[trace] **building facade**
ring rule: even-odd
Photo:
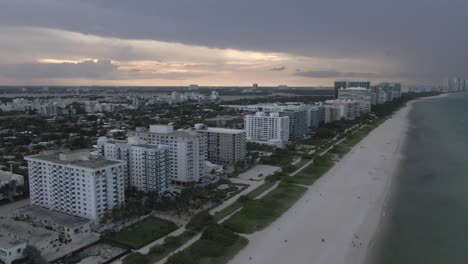
[[[199,124],[195,127],[199,133],[206,134],[208,147],[207,158],[211,163],[222,165],[226,165],[230,166],[235,165],[239,161],[245,160],[247,151],[246,148],[246,134],[245,130],[210,127],[206,127],[201,124]]]
[[[246,115],[244,119],[245,124],[246,136],[247,141],[256,142],[256,143],[273,145],[282,146],[289,141],[290,125],[290,120],[288,116],[282,116],[278,113],[272,113],[258,112],[254,115]]]
[[[340,89],[344,89],[354,87],[359,87],[369,89],[371,89],[371,82],[369,81],[335,81],[334,84],[334,93],[335,99],[338,99],[338,90]]]
[[[320,124],[321,120],[320,115],[320,111],[318,106],[309,106],[307,110],[307,115],[308,127],[313,129],[314,128],[318,128]]]
[[[126,162],[125,182],[127,187],[135,187],[137,190],[145,192],[155,192],[162,193],[170,189],[169,161],[169,146],[159,145],[150,145],[138,138],[130,137],[127,141],[117,140],[111,140],[106,137],[102,137],[98,139],[97,146],[98,153],[106,159],[119,160]]]
[[[125,199],[124,190],[124,175],[126,164],[121,161],[115,161],[98,158],[94,158],[89,155],[89,150],[81,150],[62,153],[58,152],[54,153],[46,153],[24,157],[28,162],[30,197],[30,204],[71,215],[80,217],[91,220],[97,224],[105,212],[123,204]]]
[[[361,114],[366,113],[370,113],[371,110],[372,94],[371,90],[369,89],[358,87],[351,87],[353,88],[339,89],[338,92],[338,99],[343,100],[352,100],[358,102],[360,111]]]
[[[300,108],[290,109],[286,109],[280,112],[280,116],[287,117],[285,116],[289,117],[289,139],[291,140],[300,138],[305,135],[308,131],[308,128],[307,123],[308,125],[307,116],[307,110],[304,106]]]
[[[198,182],[207,175],[207,169],[205,163],[207,159],[207,136],[194,130],[175,131],[172,125],[151,125],[149,129],[143,128],[137,128],[137,130],[126,134],[130,137],[135,137],[145,141],[150,145],[165,145],[169,147],[168,156],[169,154],[169,167],[168,171],[171,179],[174,183],[186,184],[187,183]]]

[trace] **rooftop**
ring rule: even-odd
[[[0,248],[5,249],[9,249],[18,245],[25,243],[25,242],[22,241],[5,235],[0,234]]]
[[[204,132],[212,132],[217,133],[234,134],[240,134],[245,132],[245,130],[237,129],[222,128],[218,127],[209,127],[206,129],[199,130],[197,131]]]
[[[342,88],[339,90],[369,90],[369,91],[371,90],[364,87],[350,87],[348,88]]]
[[[21,240],[26,240],[33,244],[42,240],[47,239],[54,238],[58,237],[58,233],[54,231],[45,229],[43,228],[35,227],[28,223],[20,221],[16,221],[12,219],[4,217],[0,217],[0,232],[4,237],[8,237],[11,239],[15,237]]]
[[[22,175],[14,174],[10,172],[0,170],[0,182],[9,182],[13,180],[21,180],[22,182],[23,177]]]
[[[19,209],[18,209],[17,213],[22,214],[28,214],[33,217],[36,217],[41,219],[48,220],[51,222],[68,227],[72,228],[81,226],[89,222],[89,220],[70,215],[55,211],[43,208],[36,206],[28,205]]]
[[[90,169],[96,169],[106,167],[112,165],[120,164],[123,162],[103,159],[105,158],[90,156],[90,150],[86,150],[88,154],[83,154],[86,152],[83,150],[79,150],[77,151],[58,152],[50,153],[42,153],[25,157],[26,160],[37,160],[51,162],[58,164],[65,165],[70,165]]]

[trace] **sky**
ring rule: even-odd
[[[0,85],[184,85],[194,84],[214,86],[243,86],[255,83],[266,86],[286,85],[293,86],[332,86],[335,79],[370,80],[374,82],[395,81],[411,84],[440,84],[444,78],[455,76],[465,77],[468,58],[468,0],[228,0],[0,0]]]

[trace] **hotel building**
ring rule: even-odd
[[[145,192],[155,192],[162,193],[170,189],[169,161],[169,146],[159,145],[149,145],[143,140],[133,137],[129,137],[128,140],[111,140],[106,137],[102,137],[98,139],[97,148],[99,154],[107,159],[124,161],[127,165],[127,169],[125,175],[126,186],[135,187],[137,190]]]
[[[290,125],[290,118],[287,116],[282,116],[278,113],[272,113],[258,112],[254,115],[246,115],[244,119],[245,123],[246,137],[248,141],[254,142],[262,144],[267,144],[281,146],[285,145],[289,141]]]
[[[172,125],[151,125],[149,129],[143,128],[138,128],[134,131],[127,133],[128,137],[135,137],[145,141],[150,145],[165,145],[169,147],[168,156],[169,154],[169,167],[168,171],[171,179],[174,183],[185,184],[187,183],[198,182],[207,175],[207,169],[205,163],[207,159],[207,136],[194,130],[181,130],[175,131]]]
[[[25,157],[28,162],[30,197],[30,203],[33,205],[75,216],[87,219],[97,223],[105,212],[123,204],[124,202],[124,175],[126,164],[121,161],[108,160],[101,158],[96,158],[89,155],[89,150],[81,150],[77,151],[48,153],[39,154]]]

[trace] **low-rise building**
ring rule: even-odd
[[[0,217],[0,233],[4,240],[9,241],[20,241],[26,243],[26,245],[31,245],[35,247],[42,252],[49,252],[53,249],[55,250],[65,244],[60,238],[60,234],[58,232],[51,230],[34,226],[28,223],[20,221],[16,221],[10,218]]]
[[[27,245],[26,242],[6,236],[2,234],[0,234],[0,261],[1,263],[10,264],[15,260],[20,259],[23,257],[23,252]]]
[[[62,213],[35,206],[29,205],[18,209],[15,213],[16,219],[26,222],[34,226],[52,230],[59,233],[59,237],[62,243],[68,243],[75,239],[79,239],[91,233],[91,222],[86,219]]]
[[[24,186],[24,177],[21,175],[5,171],[0,171],[0,200],[5,199],[11,199],[19,195],[21,195],[22,190]]]

